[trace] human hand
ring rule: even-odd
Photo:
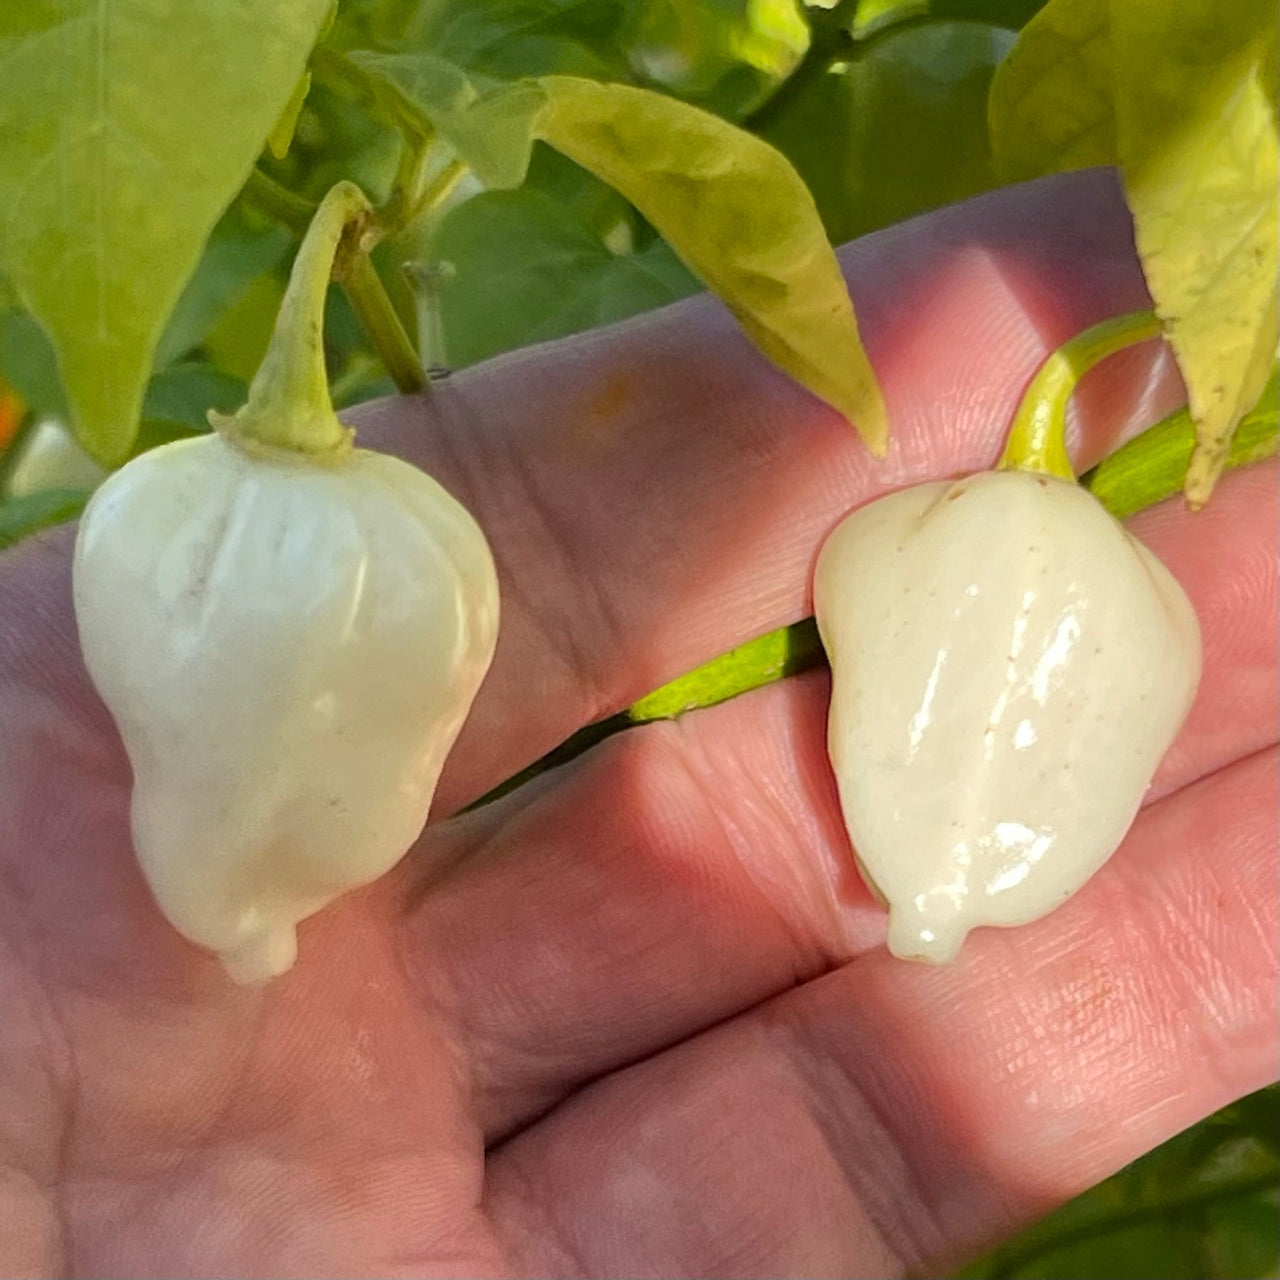
[[[1276,466],[1229,475],[1201,515],[1169,502],[1133,522],[1188,589],[1204,627],[1205,676],[1198,702],[1121,851],[1073,900],[1034,926],[974,934],[955,966],[936,970],[892,960],[883,949],[884,917],[857,879],[824,755],[825,673],[813,672],[675,722],[631,730],[481,810],[433,823],[396,872],[302,926],[297,969],[265,988],[241,989],[163,922],[133,861],[128,830],[129,769],[113,725],[87,681],[74,640],[66,532],[29,542],[0,560],[0,1272],[25,1275],[874,1275],[943,1269],[1275,1074]],[[864,240],[845,254],[860,316],[890,407],[896,437],[888,460],[871,460],[845,424],[763,363],[709,299],[497,362],[439,383],[426,401],[395,400],[361,411],[362,438],[423,464],[471,508],[487,531],[501,568],[504,618],[499,652],[437,797],[440,813],[457,810],[586,724],[728,647],[807,614],[809,570],[821,539],[843,513],[887,488],[991,464],[1024,385],[1044,353],[1091,322],[1147,304],[1124,210],[1111,177],[1092,172],[1005,191]],[[1076,460],[1086,465],[1169,406],[1177,388],[1166,359],[1145,348],[1117,356],[1084,384]]]

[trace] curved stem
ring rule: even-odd
[[[1077,335],[1049,356],[1032,380],[1015,415],[998,469],[1017,469],[1042,472],[1072,481],[1076,478],[1067,455],[1065,440],[1066,409],[1077,384],[1086,372],[1108,356],[1135,343],[1159,336],[1162,324],[1152,311],[1140,311],[1105,321]]]
[[[266,217],[302,234],[306,232],[317,209],[309,200],[292,192],[260,169],[254,167],[241,193],[241,198],[254,209]]]
[[[326,293],[341,242],[354,231],[357,237],[374,211],[361,190],[351,182],[338,182],[320,204],[298,250],[266,354],[250,386],[246,404],[231,418],[211,415],[213,425],[241,444],[255,444],[312,456],[318,460],[339,458],[349,450],[352,433],[338,421],[329,394],[323,344],[323,324]]]
[[[430,381],[379,277],[363,247],[341,236],[332,261],[332,276],[341,284],[374,349],[398,389],[405,394],[419,393]],[[255,167],[241,195],[253,208],[301,234],[308,233],[317,214],[317,208]],[[366,199],[361,217],[362,226],[373,219]],[[377,220],[381,227],[383,217],[380,213]]]

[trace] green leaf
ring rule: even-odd
[[[513,188],[523,183],[534,139],[534,123],[546,100],[538,84],[530,82],[505,86],[481,95],[459,66],[427,53],[386,54],[355,50],[348,60],[363,73],[371,90],[395,119],[408,120],[426,139],[434,132],[468,165],[488,188]]]
[[[247,387],[245,382],[206,363],[193,361],[171,366],[157,373],[149,383],[144,400],[143,417],[145,422],[170,424],[190,432],[203,432],[209,429],[207,414],[210,409],[223,413],[233,413],[246,399]]]
[[[273,273],[263,273],[253,279],[234,301],[227,306],[205,336],[202,345],[217,367],[247,383],[253,376],[267,348],[284,290],[284,280]]]
[[[633,255],[616,255],[561,205],[539,191],[482,193],[446,215],[431,243],[435,258],[451,268],[437,286],[449,365],[460,367],[511,349],[585,330],[664,304],[698,289],[696,283],[661,241]]]
[[[1205,502],[1226,459],[1233,431],[1263,387],[1280,339],[1277,280],[1280,258],[1276,231],[1280,166],[1275,109],[1268,98],[1264,63],[1280,35],[1276,6],[1255,0],[1112,0],[1111,27],[1114,60],[1118,149],[1128,203],[1134,215],[1136,239],[1151,293],[1186,383],[1198,434],[1185,489],[1193,506]]]
[[[813,193],[830,238],[838,244],[938,206],[973,195],[995,184],[987,138],[986,95],[992,74],[1014,39],[1003,27],[964,22],[931,22],[878,33],[837,69],[814,80],[771,115],[763,134],[791,159]]]
[[[935,17],[995,24],[1016,31],[1026,26],[1045,5],[1045,0],[930,0],[928,7],[930,13]]]
[[[190,0],[178,6],[153,0],[65,0],[58,4],[10,4],[0,8],[0,55],[6,70],[0,85],[0,262],[24,303],[52,338],[80,438],[103,462],[116,463],[129,452],[155,344],[215,222],[245,179],[296,83],[329,7],[328,0],[283,0],[271,5],[228,5],[219,0]]]
[[[292,242],[290,234],[281,226],[253,226],[233,207],[215,227],[205,247],[197,267],[178,300],[157,346],[154,359],[157,368],[161,368],[187,355],[202,342],[226,310],[239,300],[257,277],[281,264]]]
[[[648,0],[636,6],[635,19],[627,43],[632,62],[653,85],[730,119],[742,115],[795,66],[809,41],[809,30],[793,0],[704,0],[694,5],[685,0]]]
[[[1280,1158],[1280,1086],[1274,1085],[1244,1097],[1232,1108],[1233,1118],[1241,1131],[1256,1140],[1275,1157]]]
[[[591,229],[601,238],[621,225],[635,220],[634,209],[618,192],[546,144],[539,142],[534,146],[525,186],[542,192],[564,206],[574,219]]]
[[[810,194],[791,164],[772,146],[711,114],[651,91],[560,76],[543,78],[549,102],[539,121],[539,133],[548,143],[620,191],[639,209],[696,275],[726,303],[753,342],[782,369],[848,417],[874,452],[882,453],[888,444],[888,422],[880,391],[861,343],[847,289]]]
[[[287,156],[280,160],[264,156],[262,167],[267,174],[294,193],[316,205],[336,182],[347,179],[362,187],[377,204],[387,199],[402,162],[403,142],[393,120],[387,120],[368,96],[339,76],[337,84],[325,83],[333,60],[327,46],[318,47],[312,57],[313,82],[299,118],[297,130]]]
[[[427,49],[468,69],[505,80],[560,72],[602,78],[626,78],[631,70],[624,42],[632,0],[453,0],[442,5],[429,6],[417,23],[411,25],[403,43],[406,48]]]
[[[83,509],[90,495],[89,491],[74,489],[53,489],[40,491],[0,502],[0,549],[11,546],[24,538],[41,530],[75,518]]]
[[[18,393],[38,418],[53,417],[68,422],[70,414],[57,363],[57,354],[45,333],[26,311],[11,309],[0,313],[0,377]]]
[[[1054,1212],[959,1274],[969,1280],[1005,1278],[1012,1280],[1057,1280],[1067,1275],[1082,1280],[1231,1280],[1274,1274],[1280,1249],[1277,1197],[1280,1169],[1273,1150],[1255,1140],[1239,1122],[1238,1111],[1274,1100],[1274,1086],[1226,1108],[1180,1134]]]
[[[1117,151],[1110,30],[1110,0],[1052,0],[1028,24],[992,81],[988,109],[991,144],[996,170],[1005,182],[1019,181],[1050,172],[1116,163]]]
[[[403,40],[406,32],[415,21],[421,21],[422,13],[440,8],[439,0],[340,0],[332,29],[324,41],[342,49],[391,46]]]

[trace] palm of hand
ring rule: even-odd
[[[26,546],[0,564],[0,1113],[0,1270],[22,1274],[870,1274],[936,1267],[1076,1191],[1274,1071],[1275,926],[1274,727],[1274,467],[1230,477],[1212,508],[1193,521],[1170,504],[1139,519],[1142,534],[1187,585],[1205,626],[1207,676],[1200,700],[1120,855],[1063,910],[1027,930],[975,934],[956,968],[932,971],[888,959],[881,916],[853,875],[822,750],[825,676],[815,672],[673,724],[630,732],[484,810],[434,825],[396,873],[304,926],[298,969],[266,990],[239,990],[159,919],[129,852],[127,762],[74,649],[65,535]],[[1118,202],[1108,179],[1093,174],[1002,194],[861,244],[849,263],[899,432],[890,463],[873,469],[842,426],[758,362],[708,302],[451,380],[426,407],[396,402],[368,415],[367,433],[429,467],[469,505],[489,531],[503,572],[505,625],[497,662],[444,780],[441,809],[461,806],[587,722],[722,649],[801,615],[812,553],[836,517],[880,488],[987,464],[1024,379],[1045,347],[1101,316],[1143,304]],[[1086,402],[1085,458],[1150,410],[1139,357],[1119,360]]]

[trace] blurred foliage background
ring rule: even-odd
[[[985,121],[990,76],[1039,0],[865,0],[803,10],[789,0],[343,0],[328,41],[335,50],[412,44],[454,61],[482,88],[488,80],[560,72],[659,88],[757,131],[784,152],[806,180],[833,243],[841,242],[994,186]],[[485,191],[470,174],[451,172],[446,153],[436,163],[441,199],[386,246],[384,277],[428,367],[455,369],[515,348],[605,324],[678,299],[699,287],[666,244],[623,197],[539,143],[520,189]],[[965,1277],[1194,1278],[1280,1276],[1280,1093],[1273,1087],[1239,1101],[1145,1157],[960,1273]],[[165,333],[148,388],[139,449],[204,429],[206,409],[235,410],[266,346],[296,237],[252,183],[221,219]],[[102,474],[65,431],[66,407],[51,347],[35,323],[0,291],[0,547],[37,527],[72,517]],[[285,155],[264,157],[261,170],[293,193],[316,201],[338,177],[354,178],[376,199],[385,198],[397,176],[399,138],[349,86],[316,68]],[[392,390],[341,293],[333,289],[326,337],[336,402],[345,406]],[[410,259],[411,279],[390,267]]]

